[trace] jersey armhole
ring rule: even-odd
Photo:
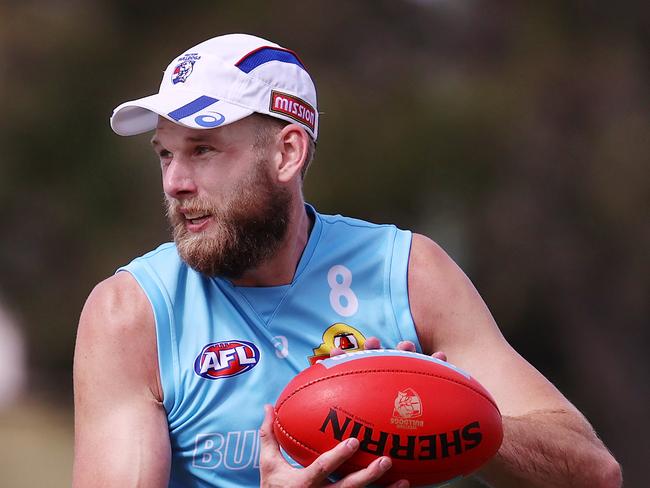
[[[416,350],[421,353],[422,349],[418,339],[413,318],[411,313],[408,292],[408,266],[409,262],[412,238],[412,232],[396,229],[395,231],[392,249],[390,254],[389,273],[389,295],[396,327],[401,340],[407,340],[413,342],[416,346]]]
[[[163,405],[169,418],[176,403],[176,385],[179,379],[179,361],[175,333],[173,325],[174,321],[171,312],[171,302],[162,283],[156,274],[149,270],[147,264],[136,260],[126,266],[119,268],[116,272],[127,272],[131,274],[145,293],[153,309],[155,324],[158,358],[158,366],[163,394]]]

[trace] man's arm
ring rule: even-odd
[[[121,272],[99,284],[91,293],[82,311],[78,331],[74,361],[75,447],[73,478],[73,487],[166,487],[169,479],[171,453],[165,412],[162,406],[162,394],[159,377],[153,311],[143,291],[129,273]]]
[[[479,473],[479,477],[496,487],[553,487],[618,488],[622,484],[620,467],[599,439],[585,418],[550,382],[515,351],[503,337],[489,311],[471,282],[442,249],[426,237],[414,234],[409,265],[408,287],[411,309],[420,341],[425,352],[444,351],[451,362],[468,371],[493,395],[503,416],[504,440],[497,456]]]

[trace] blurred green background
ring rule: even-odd
[[[157,164],[145,136],[123,139],[110,132],[108,117],[119,102],[153,93],[170,58],[201,41],[222,33],[246,32],[264,36],[298,52],[317,82],[322,116],[317,158],[306,180],[306,198],[322,212],[341,213],[418,230],[438,241],[472,278],[511,343],[566,394],[584,412],[623,466],[627,487],[647,486],[650,391],[649,329],[650,263],[649,83],[650,19],[646,2],[425,0],[329,1],[214,1],[0,0],[0,207],[7,218],[0,234],[0,483],[2,487],[69,486],[72,455],[72,405],[71,366],[78,315],[93,285],[133,258],[168,239]]]

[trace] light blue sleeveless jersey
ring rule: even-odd
[[[130,272],[144,290],[153,307],[156,324],[160,370],[173,456],[170,487],[210,487],[235,488],[259,486],[259,428],[263,419],[263,404],[274,403],[285,384],[297,373],[322,357],[328,357],[330,349],[335,346],[351,351],[362,347],[366,337],[377,336],[385,347],[394,347],[401,339],[418,343],[407,297],[407,271],[411,234],[392,225],[378,225],[340,216],[319,215],[308,205],[307,210],[314,219],[314,225],[292,283],[286,286],[253,288],[233,286],[228,280],[207,277],[194,271],[182,262],[173,243],[164,244],[119,270]]]

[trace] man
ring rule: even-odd
[[[323,486],[334,469],[360,448],[357,439],[348,439],[304,469],[297,469],[283,459],[272,433],[272,404],[286,382],[300,370],[333,353],[385,346],[436,354],[471,372],[493,394],[503,415],[505,438],[499,453],[477,476],[494,486],[617,487],[621,484],[620,468],[581,414],[540,374],[508,345],[472,284],[446,254],[428,238],[395,228],[338,216],[321,215],[303,201],[302,180],[312,158],[319,128],[315,86],[296,53],[258,37],[236,34],[209,39],[173,59],[164,74],[159,93],[118,106],[110,122],[117,134],[130,135],[156,130],[151,143],[160,160],[168,214],[175,240],[137,259],[100,284],[90,294],[80,320],[75,358],[75,392],[76,420],[74,486],[88,486],[271,486],[294,487]],[[390,458],[383,457],[335,484],[348,487],[366,486],[391,468]],[[394,486],[409,486],[405,479]]]

